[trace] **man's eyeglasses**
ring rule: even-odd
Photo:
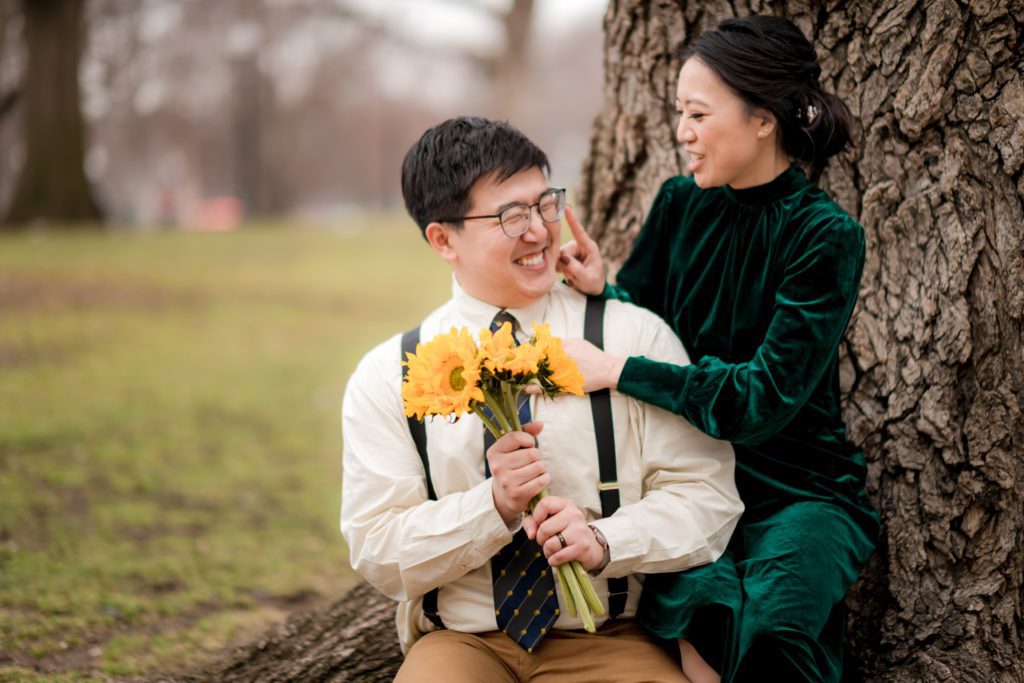
[[[563,217],[566,205],[565,188],[553,188],[544,192],[540,197],[537,202],[531,205],[523,204],[516,204],[508,207],[498,214],[489,215],[467,216],[456,218],[439,218],[437,222],[454,222],[473,219],[498,218],[503,232],[510,238],[515,238],[527,232],[530,226],[533,207],[537,207],[543,221],[550,223],[559,221]]]

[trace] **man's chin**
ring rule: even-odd
[[[554,286],[556,279],[555,274],[551,273],[545,273],[543,277],[539,277],[535,280],[527,282],[520,282],[515,292],[514,299],[521,302],[511,307],[520,308],[525,307],[539,300],[548,294]]]

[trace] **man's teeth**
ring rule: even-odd
[[[526,266],[534,266],[542,264],[544,260],[544,255],[542,251],[532,256],[523,257],[517,260],[518,264]]]

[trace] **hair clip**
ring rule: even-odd
[[[818,108],[812,104],[809,104],[806,109],[805,115],[808,123],[809,124],[813,123],[819,113]]]

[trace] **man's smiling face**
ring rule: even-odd
[[[536,302],[550,291],[557,278],[556,267],[560,244],[561,221],[544,222],[536,207],[532,209],[529,229],[518,237],[510,238],[503,231],[498,218],[483,218],[464,221],[462,227],[457,229],[448,224],[432,224],[436,237],[427,236],[435,250],[451,265],[459,284],[473,297],[502,308],[521,308]],[[498,214],[512,204],[534,205],[550,187],[542,170],[535,167],[520,172],[501,182],[496,182],[492,174],[476,180],[470,191],[471,206],[464,215],[471,216]]]

